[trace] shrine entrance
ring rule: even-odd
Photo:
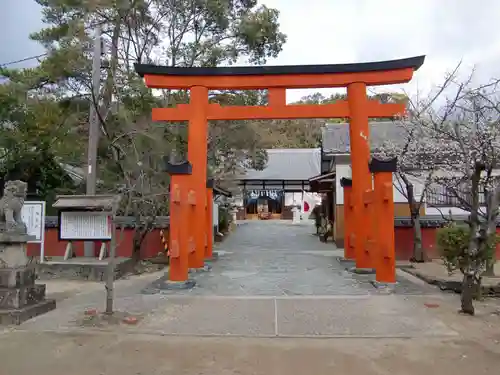
[[[280,219],[284,203],[284,190],[251,190],[247,192],[245,202],[245,213],[247,219],[262,219],[266,220],[271,219]]]
[[[137,74],[144,77],[147,87],[161,89],[181,89],[190,91],[190,102],[173,108],[154,108],[152,115],[153,121],[189,121],[188,134],[188,161],[179,165],[168,165],[167,171],[172,177],[170,193],[170,281],[182,283],[188,281],[188,268],[203,268],[206,260],[212,257],[211,224],[211,182],[207,181],[207,140],[209,120],[286,119],[309,118],[348,118],[352,165],[352,180],[343,181],[345,193],[349,195],[349,204],[345,211],[346,230],[345,257],[355,260],[357,269],[376,269],[377,282],[395,283],[394,225],[392,175],[395,170],[396,160],[384,161],[371,160],[369,141],[369,118],[389,118],[405,112],[404,104],[378,102],[367,98],[367,86],[373,86],[405,83],[410,81],[415,71],[423,64],[425,56],[404,59],[356,64],[199,68],[183,68],[136,64]],[[324,105],[286,105],[286,89],[309,88],[332,88],[347,87],[347,100]],[[222,106],[208,103],[208,90],[257,90],[268,89],[268,106]]]

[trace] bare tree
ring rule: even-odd
[[[401,181],[399,189],[408,200],[414,229],[414,258],[422,261],[421,234],[419,223],[420,209],[426,198],[437,186],[453,199],[454,206],[469,213],[467,224],[466,237],[459,235],[450,242],[453,248],[444,254],[444,259],[449,270],[458,269],[464,274],[461,298],[462,312],[474,315],[473,297],[481,282],[481,277],[487,269],[491,273],[493,269],[492,255],[496,245],[496,226],[500,196],[500,186],[498,182],[498,169],[500,157],[500,101],[497,93],[498,79],[475,88],[472,83],[473,73],[464,79],[458,79],[460,63],[445,79],[442,85],[435,88],[434,93],[424,100],[410,100],[408,112],[399,125],[405,130],[405,141],[398,144],[388,140],[379,152],[388,157],[399,156],[397,179]],[[414,190],[417,181],[423,190],[417,195]],[[456,245],[465,238],[467,242],[466,246]]]
[[[439,165],[440,174],[434,177],[434,181],[444,187],[447,193],[455,198],[456,206],[469,213],[468,224],[468,244],[462,253],[456,253],[453,257],[445,259],[449,266],[460,269],[464,276],[461,295],[462,313],[474,314],[473,300],[474,292],[480,285],[482,275],[491,264],[496,242],[496,230],[500,193],[500,185],[497,178],[500,158],[500,101],[497,92],[498,80],[476,87],[472,86],[472,73],[466,80],[458,80],[455,76],[448,81],[453,94],[447,97],[444,105],[438,110],[428,111],[425,129],[428,135],[427,142],[435,148],[434,159]]]
[[[411,98],[407,95],[402,95],[407,105],[407,111],[393,124],[398,127],[400,135],[399,139],[386,139],[379,150],[375,150],[375,154],[383,158],[398,158],[398,162],[394,185],[398,192],[407,199],[413,233],[413,249],[412,262],[423,262],[427,260],[422,246],[421,211],[426,202],[426,197],[433,183],[439,161],[436,155],[436,145],[428,129],[430,112],[457,74],[460,63],[445,79],[441,85],[434,88],[430,93],[423,97],[418,94],[415,98]]]
[[[417,120],[413,119],[408,121],[400,121],[397,125],[403,130],[404,138],[401,143],[397,143],[391,140],[386,140],[381,148],[375,152],[379,157],[388,158],[398,157],[397,171],[395,175],[394,186],[399,193],[404,196],[407,201],[413,230],[413,254],[411,260],[417,262],[422,262],[426,260],[424,251],[422,245],[422,233],[420,220],[422,207],[424,207],[426,194],[430,187],[433,181],[433,177],[436,169],[433,160],[425,157],[429,151],[428,144],[424,141],[423,132]]]

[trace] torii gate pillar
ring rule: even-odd
[[[208,100],[208,91],[207,87],[201,86],[195,86],[190,88],[190,114],[188,130],[188,159],[191,163],[193,172],[191,177],[190,184],[194,197],[194,203],[191,215],[190,225],[196,225],[196,230],[191,230],[193,245],[189,255],[189,267],[195,269],[203,269],[205,262],[205,255],[207,228],[206,222],[207,218],[206,210],[207,198],[206,188],[207,180],[207,141],[208,133],[207,112],[209,103]]]
[[[352,238],[356,260],[356,269],[370,269],[374,268],[373,259],[373,254],[370,254],[368,243],[369,231],[372,221],[371,216],[371,212],[367,210],[364,200],[364,195],[366,191],[372,190],[372,178],[369,169],[370,153],[368,112],[367,114],[368,102],[366,91],[366,84],[359,82],[351,83],[347,88],[347,92],[350,114],[350,122],[349,131],[351,152],[352,176],[352,192],[351,197],[353,204],[353,222],[357,224],[353,228],[353,234]]]

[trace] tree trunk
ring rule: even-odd
[[[474,275],[477,274],[477,266],[471,259],[475,258],[479,250],[479,231],[480,227],[479,212],[479,185],[482,169],[481,164],[476,163],[471,178],[471,193],[470,191],[471,203],[469,221],[469,231],[470,237],[467,251],[468,251],[469,262],[466,265],[464,269],[464,276],[462,285],[461,300],[461,311],[466,314],[474,315],[473,299],[475,294],[475,284]]]
[[[122,21],[121,17],[117,16],[113,28],[113,32],[111,40],[111,45],[109,65],[109,69],[105,83],[103,89],[102,100],[102,104],[99,111],[102,123],[106,121],[108,116],[111,111],[111,106],[113,98],[113,95],[115,84],[116,71],[118,67],[118,46]],[[98,102],[94,104],[98,107]]]
[[[487,247],[490,239],[496,232],[500,190],[498,185],[492,192],[486,191],[485,192],[486,209],[487,217],[487,228],[485,242]],[[494,250],[491,259],[488,260],[486,264],[486,269],[482,276],[495,276],[494,268],[496,261],[496,250]]]
[[[411,222],[413,230],[413,252],[412,257],[410,260],[414,262],[424,262],[425,258],[422,246],[422,233],[420,219],[420,208],[415,199],[414,186],[408,178],[408,177],[401,173],[400,176],[403,181],[405,185],[406,192],[411,219]]]
[[[413,254],[412,261],[421,263],[426,261],[425,256],[422,245],[422,232],[420,220],[420,215],[418,211],[416,215],[412,214],[412,218],[411,218],[413,229],[413,238],[414,242],[413,247]]]
[[[475,281],[474,290],[475,294],[474,295],[475,299],[480,301],[483,299],[482,288],[482,276],[475,278],[476,283]]]
[[[483,276],[494,277],[495,275],[494,267],[496,262],[495,252],[493,255],[493,259],[490,260],[487,264],[485,271],[483,274]]]
[[[134,263],[138,263],[140,259],[140,254],[141,246],[142,242],[141,239],[143,236],[144,230],[141,225],[140,227],[136,227],[135,232],[133,238],[133,242],[132,257],[131,257]]]
[[[475,292],[474,283],[474,276],[469,274],[464,274],[462,286],[461,299],[461,312],[465,314],[472,315],[476,314],[473,305],[473,300]]]
[[[139,224],[135,231],[133,239],[133,247],[132,258],[134,263],[138,263],[141,259],[140,252],[141,252],[142,244],[146,237],[153,227],[154,219],[148,219],[144,225]],[[136,220],[140,220],[140,218],[136,218]]]
[[[147,227],[142,227],[142,226],[138,228],[136,228],[133,239],[133,247],[132,258],[134,262],[134,263],[138,263],[140,260],[140,255],[142,244],[146,236],[149,231]]]

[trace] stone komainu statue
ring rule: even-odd
[[[21,218],[21,210],[24,204],[27,192],[27,183],[19,180],[7,181],[4,187],[4,194],[0,201],[0,232],[14,232],[24,234],[26,233],[26,227]]]

